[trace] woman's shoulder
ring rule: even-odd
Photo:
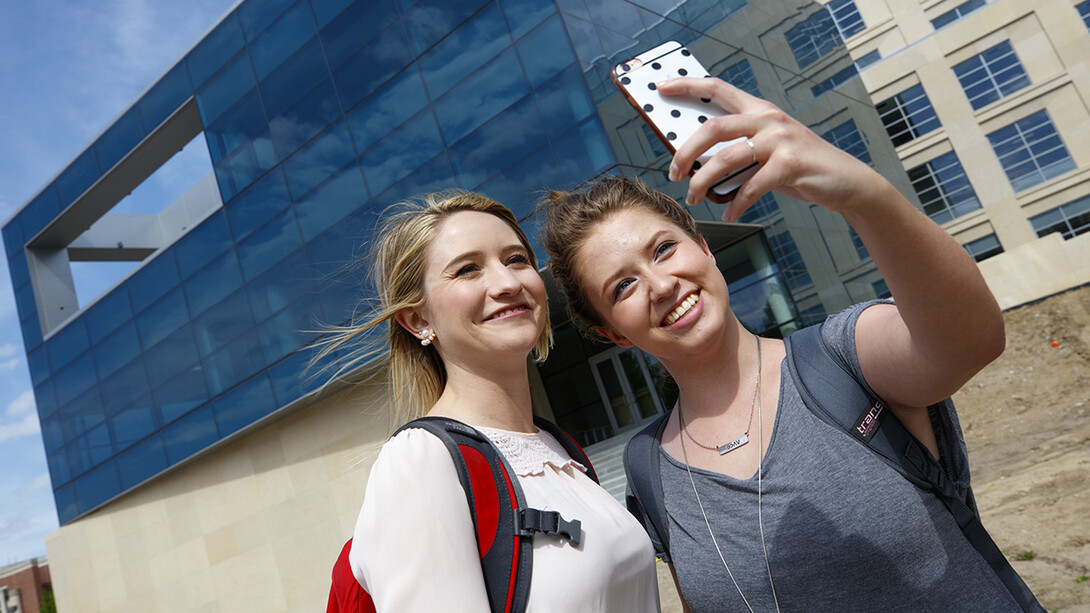
[[[453,463],[450,453],[442,440],[425,430],[417,428],[408,428],[397,433],[383,444],[371,468],[371,478],[378,476],[392,476],[396,478],[405,478],[416,480],[423,476],[432,475],[447,466],[454,472]]]

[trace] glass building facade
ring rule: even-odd
[[[609,82],[610,66],[669,39],[685,43],[710,71],[776,103],[815,131],[874,166],[914,199],[914,193],[847,54],[834,15],[822,4],[753,3],[740,0],[244,0],[3,225],[3,233],[60,521],[63,525],[307,396],[321,381],[304,375],[317,328],[349,321],[366,290],[350,265],[383,207],[416,194],[454,186],[480,191],[510,206],[533,236],[537,223],[533,208],[544,188],[572,188],[604,172],[636,176],[680,199],[684,188],[665,179],[669,156]],[[745,216],[749,230],[733,232],[716,253],[740,317],[754,331],[782,336],[857,301],[875,297],[880,276],[841,218],[810,204],[772,193]],[[125,252],[143,261],[133,272],[88,305],[75,303],[68,261],[123,195],[196,135],[203,134],[213,164],[216,193],[158,241]],[[585,444],[607,438],[663,410],[671,400],[650,356],[589,343],[556,311],[557,349],[539,371],[553,414]],[[699,220],[718,220],[722,208],[705,202],[692,210]],[[836,1],[837,18],[860,19],[851,1]]]

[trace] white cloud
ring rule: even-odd
[[[14,370],[21,362],[21,358],[12,358],[8,360],[0,363],[0,370]]]
[[[8,440],[36,434],[40,431],[40,424],[37,415],[33,414],[28,414],[16,421],[0,423],[0,443],[4,442]]]
[[[9,403],[5,412],[6,417],[11,418],[17,418],[29,414],[34,414],[35,405],[35,401],[31,390],[24,390],[21,394]]]
[[[41,473],[40,475],[28,482],[24,483],[15,490],[15,495],[17,496],[26,495],[37,491],[51,489],[51,481],[48,473]]]
[[[18,351],[18,349],[14,344],[10,343],[6,343],[0,346],[0,358],[4,358],[9,356],[16,355]]]

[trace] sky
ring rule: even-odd
[[[0,1],[0,200],[0,225],[5,222],[61,170],[236,4],[236,0],[113,0],[106,2],[45,0],[30,2]],[[44,537],[58,527],[58,522],[6,259],[0,266],[0,566],[47,554]],[[157,212],[212,170],[203,138],[198,138],[114,209],[129,212]],[[132,265],[81,266],[74,271],[81,303],[127,274]]]

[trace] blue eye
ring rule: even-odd
[[[661,256],[667,253],[675,247],[676,243],[673,241],[665,241],[656,248],[655,253],[656,258]]]
[[[614,290],[613,295],[613,299],[617,300],[623,292],[635,282],[633,279],[625,279],[618,283]]]

